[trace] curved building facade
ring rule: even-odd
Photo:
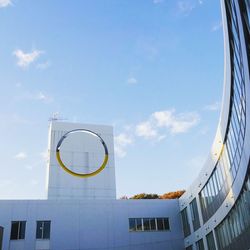
[[[185,249],[207,249],[211,250],[218,249],[250,249],[250,160],[250,82],[249,78],[250,66],[250,4],[249,0],[222,0],[221,2],[224,36],[224,52],[225,56],[224,83],[224,89],[222,106],[219,124],[214,142],[211,151],[205,164],[197,179],[193,183],[185,194],[180,198],[180,205],[184,236]]]

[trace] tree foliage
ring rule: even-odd
[[[164,194],[160,196],[160,199],[179,199],[185,191],[186,190],[177,190],[179,191],[169,192]]]
[[[151,194],[141,193],[142,194],[137,194],[129,198],[132,199],[159,199],[159,195],[155,194]]]
[[[137,194],[129,198],[130,199],[179,199],[181,196],[185,191],[186,190],[179,190],[177,191],[169,192],[162,195],[154,194],[147,194],[145,193]],[[128,199],[128,197],[127,196],[123,196],[123,197],[120,198],[122,199]]]

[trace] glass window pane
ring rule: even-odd
[[[21,221],[20,223],[19,232],[19,239],[24,239],[25,238],[25,234],[26,222],[25,221]]]
[[[135,218],[129,218],[129,230],[132,231],[136,231],[136,225]]]
[[[163,220],[164,224],[164,230],[170,230],[169,219],[168,218],[164,218]]]
[[[37,239],[42,239],[42,236],[43,226],[41,221],[37,221],[36,236]]]
[[[136,230],[138,231],[142,231],[142,219],[141,218],[137,218],[136,221]]]
[[[10,239],[13,240],[18,239],[19,222],[15,221],[13,221],[11,227],[11,235]]]
[[[155,218],[151,218],[150,221],[150,226],[151,230],[156,230],[156,225]]]
[[[43,239],[50,239],[50,228],[51,222],[49,221],[44,221],[44,228]]]
[[[149,231],[150,229],[150,219],[148,218],[144,218],[143,221],[144,231]]]
[[[157,228],[159,231],[164,230],[163,219],[161,218],[157,218]]]

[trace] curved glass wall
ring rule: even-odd
[[[246,45],[248,54],[249,68],[250,69],[250,35],[250,1],[248,0],[242,0],[244,1],[239,1],[239,5],[241,10],[241,16],[244,30]]]
[[[225,140],[217,163],[213,172],[205,185],[199,194],[203,221],[206,222],[216,211],[224,201],[235,178],[239,167],[242,154],[242,151],[245,134],[246,122],[246,104],[245,81],[242,50],[240,40],[239,26],[237,18],[235,2],[232,0],[228,0],[226,6],[228,27],[230,48],[231,64],[231,77],[232,81],[231,88],[231,95],[229,119]]]
[[[250,232],[250,175],[249,175],[245,182],[244,187],[238,199],[233,208],[228,215],[216,229],[215,228],[217,242],[219,249],[241,249],[241,250],[245,249],[249,249],[250,243],[250,236],[249,238]]]
[[[250,117],[249,108],[250,108],[249,93],[250,81],[249,83],[250,67],[250,0],[221,0],[226,34],[225,52],[226,54],[226,73],[231,75],[226,76],[226,88],[231,88],[225,91],[226,105],[228,101],[228,106],[222,113],[222,118],[221,129],[226,128],[225,135],[221,142],[222,146],[216,163],[211,173],[201,191],[196,191],[193,185],[183,198],[181,202],[182,209],[181,210],[185,240],[185,246],[191,249],[192,246],[198,249],[203,248],[201,239],[195,239],[202,236],[205,249],[212,250],[250,249],[250,161],[249,134],[249,125],[246,124]],[[228,212],[228,207],[221,206],[227,197],[233,208]],[[227,195],[232,191],[232,197]],[[246,177],[242,176],[247,171]],[[223,117],[227,114],[227,120]],[[234,194],[237,200],[233,200]]]

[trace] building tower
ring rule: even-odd
[[[116,199],[115,169],[114,162],[113,128],[111,126],[93,125],[52,121],[50,125],[49,134],[49,144],[48,148],[49,154],[49,158],[47,168],[47,181],[48,199]],[[99,174],[91,178],[78,178],[71,175],[66,172],[60,167],[56,157],[56,147],[58,142],[65,133],[75,129],[88,129],[100,135],[107,145],[109,153],[109,158],[108,163],[104,170]],[[62,157],[66,164],[75,171],[81,173],[88,173],[93,171],[103,159],[103,147],[97,143],[91,135],[83,137],[80,133],[70,135],[69,140],[63,145],[62,152]]]

